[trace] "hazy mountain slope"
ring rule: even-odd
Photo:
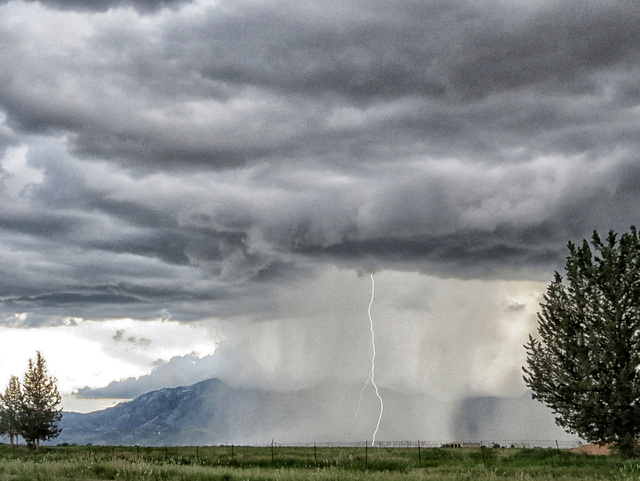
[[[243,393],[232,389],[217,379],[213,379],[190,386],[163,389],[144,394],[129,402],[122,403],[112,408],[85,414],[73,413],[64,413],[62,423],[63,432],[56,442],[110,444],[133,444],[150,445],[212,443],[225,442],[229,432],[229,423],[234,406]]]
[[[370,441],[379,416],[379,401],[370,389],[365,391],[359,411],[355,416],[362,386],[324,385],[292,392],[271,392],[233,388],[217,379],[211,379],[194,385],[153,391],[111,408],[86,414],[64,413],[62,424],[63,432],[53,443],[132,445],[210,445],[230,443],[239,444],[267,444],[273,439],[280,443]],[[420,393],[401,393],[382,390],[384,412],[377,437],[377,441],[418,441],[549,439],[568,438],[553,422],[553,415],[544,406],[532,400],[529,394],[516,398],[469,398],[457,403],[443,403]]]
[[[249,444],[268,443],[273,439],[279,442],[347,441],[370,441],[379,413],[379,403],[373,392],[365,391],[358,416],[354,416],[358,406],[360,386],[322,386],[286,393],[233,388],[214,378],[194,385],[153,391],[111,408],[86,414],[64,413],[62,423],[63,433],[52,442],[58,443],[134,445],[163,445],[245,443]],[[401,394],[381,391],[386,403],[378,439],[446,439],[446,419],[438,415],[444,407],[427,396],[416,394]]]

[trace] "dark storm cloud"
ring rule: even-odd
[[[47,309],[59,316],[72,305],[76,314],[100,316],[152,314],[169,305],[185,318],[262,312],[266,319],[276,312],[269,288],[312,277],[317,264],[328,262],[363,271],[381,269],[416,271],[465,278],[543,278],[563,264],[565,242],[588,237],[593,230],[624,229],[637,222],[640,200],[638,184],[640,37],[640,8],[633,2],[562,1],[540,2],[225,1],[215,2],[6,2],[1,4],[0,69],[0,145],[3,155],[0,192],[8,198],[0,211],[0,295],[6,311]]]
[[[22,297],[6,300],[5,304],[19,310],[25,307],[29,308],[35,306],[47,307],[54,306],[84,304],[117,304],[135,302],[139,302],[135,298],[113,294],[88,294],[65,292],[59,292],[55,294],[44,295],[33,297]]]
[[[159,235],[150,235],[146,238],[132,239],[113,239],[106,242],[98,241],[87,246],[91,248],[115,252],[128,253],[151,257],[156,257],[166,262],[178,264],[189,264],[189,257],[183,252],[188,242],[177,234],[169,234]]]
[[[480,96],[530,85],[566,93],[588,94],[598,91],[602,86],[596,73],[607,75],[615,74],[619,69],[637,68],[640,34],[635,26],[640,10],[634,2],[624,2],[608,5],[596,1],[582,2],[551,2],[539,9],[534,2],[531,7],[524,7],[494,12],[490,2],[480,7],[485,15],[477,17],[480,21],[476,26],[468,29],[461,37],[461,46],[454,51],[458,54],[451,71],[454,83],[459,91],[474,96]]]
[[[430,2],[324,2],[223,2],[198,17],[176,14],[175,21],[160,20],[148,28],[148,34],[106,23],[99,33],[83,40],[92,51],[114,60],[106,70],[85,53],[67,46],[68,57],[60,58],[63,71],[74,76],[81,95],[68,97],[68,78],[54,74],[31,91],[20,89],[19,82],[44,73],[36,57],[18,72],[6,72],[0,100],[19,127],[32,131],[59,129],[75,132],[76,151],[85,155],[113,158],[130,166],[228,168],[258,161],[312,157],[343,163],[346,157],[388,162],[398,158],[391,153],[480,156],[497,160],[512,158],[501,151],[526,145],[525,158],[538,151],[582,151],[612,146],[624,132],[603,132],[600,125],[619,116],[620,103],[633,98],[633,81],[640,38],[636,28],[637,6],[628,3],[576,2],[504,6],[500,3]],[[345,121],[345,108],[359,117],[356,122]],[[600,95],[607,88],[613,95]]]
[[[354,103],[410,96],[442,97],[446,91],[440,71],[429,68],[440,52],[434,38],[445,32],[437,20],[457,7],[433,3],[424,6],[408,1],[401,6],[378,2],[327,3],[324,9],[310,2],[289,3],[280,1],[278,7],[266,4],[257,4],[239,17],[229,15],[210,19],[215,27],[209,37],[213,44],[223,46],[222,55],[215,51],[206,57],[201,71],[206,78],[241,86],[249,85],[279,92],[318,96],[335,95]],[[247,7],[240,2],[236,7],[237,12]],[[242,34],[248,30],[256,34],[249,37]],[[244,56],[233,55],[235,51],[243,52]]]
[[[178,5],[188,0],[79,0],[47,0],[46,5],[49,7],[70,11],[93,11],[104,12],[112,8],[131,6],[142,12],[152,12],[164,7],[168,7]],[[25,0],[28,2],[44,3],[41,0]],[[1,3],[6,3],[6,0]]]
[[[548,272],[561,265],[564,259],[558,252],[532,243],[526,244],[514,241],[513,234],[502,229],[492,232],[474,232],[464,231],[451,235],[403,239],[390,237],[357,241],[349,241],[324,247],[308,247],[302,251],[309,255],[317,255],[338,258],[355,266],[364,262],[377,269],[386,268],[403,268],[409,270],[417,269],[446,276],[455,276],[461,278],[495,278],[512,277],[506,273],[511,272],[514,278],[522,276],[523,269],[531,270],[534,265],[542,272]]]
[[[41,237],[56,237],[65,236],[72,232],[80,226],[81,220],[72,216],[44,214],[36,212],[5,209],[4,212],[0,209],[0,229],[9,232],[16,232]]]
[[[597,2],[568,1],[539,5],[511,5],[507,9],[499,2],[405,2],[394,4],[387,2],[351,2],[341,5],[331,1],[322,9],[310,2],[258,4],[240,14],[247,6],[239,2],[231,14],[211,19],[214,28],[203,45],[222,46],[222,52],[214,50],[204,63],[211,62],[201,71],[210,79],[238,85],[253,85],[286,92],[294,91],[317,95],[336,94],[355,102],[361,100],[373,102],[396,97],[434,97],[457,101],[456,96],[478,96],[530,86],[546,87],[555,91],[584,93],[585,86],[597,87],[593,81],[577,78],[607,67],[636,67],[640,37],[636,27],[639,6],[629,2],[607,5]],[[230,49],[249,54],[244,56],[231,54]]]

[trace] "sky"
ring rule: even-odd
[[[595,231],[627,231],[640,213],[640,6],[636,1],[552,0],[515,1],[493,0],[308,0],[13,0],[0,2],[0,343],[0,385],[23,371],[39,349],[58,381],[66,409],[89,411],[156,389],[217,377],[233,386],[285,391],[332,383],[361,384],[370,373],[371,344],[367,314],[373,273],[376,291],[371,311],[377,337],[376,380],[384,391],[421,393],[450,403],[472,396],[519,396],[525,392],[521,368],[528,334],[535,332],[538,303],[555,270],[563,270],[569,240],[579,242]]]

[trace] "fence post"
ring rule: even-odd
[[[274,463],[274,441],[272,438],[271,447],[271,451],[272,463]]]
[[[559,444],[557,440],[555,440],[555,442],[558,452],[560,452]]]
[[[316,442],[314,442],[314,459],[316,467],[318,465],[317,458],[317,451]]]
[[[234,456],[234,446],[235,445],[231,444],[231,458],[233,462]]]
[[[481,440],[481,448],[483,463],[484,466],[486,466],[486,462],[484,450],[484,446]]]
[[[368,441],[365,441],[365,469],[367,469],[368,461]]]
[[[199,447],[200,446],[196,445],[196,461],[199,461]]]
[[[418,442],[418,448],[419,460],[419,464],[421,464],[421,447],[419,439]]]

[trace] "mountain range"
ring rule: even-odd
[[[284,443],[333,442],[348,442],[369,440],[379,415],[378,399],[368,391],[358,403],[360,388],[321,386],[290,392],[272,392],[231,387],[218,379],[210,379],[193,385],[152,391],[110,408],[88,413],[64,412],[61,424],[62,434],[51,443],[160,446],[170,445],[267,444],[273,440]],[[379,440],[440,440],[444,441],[478,439],[566,439],[568,435],[554,424],[552,414],[543,406],[532,400],[529,393],[515,398],[479,397],[465,399],[457,403],[443,403],[423,394],[380,391],[384,401],[384,415],[380,424]]]
[[[256,435],[266,428],[265,423],[277,421],[279,417],[271,406],[281,406],[285,411],[292,398],[283,394],[232,388],[218,379],[211,379],[189,386],[161,389],[141,395],[132,400],[104,410],[87,413],[64,412],[61,424],[63,431],[56,441],[81,444],[132,445],[201,445],[222,444],[242,439],[252,442],[264,442],[264,439],[257,440]],[[297,421],[297,412],[289,408],[290,419],[279,419],[285,425]]]

